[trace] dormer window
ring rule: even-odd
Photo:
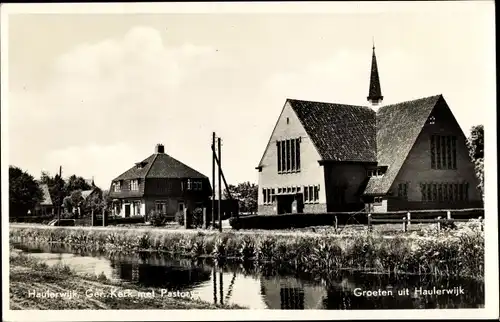
[[[374,169],[368,169],[367,172],[367,176],[370,177],[382,177],[385,173],[386,167],[378,167]]]
[[[434,123],[435,125],[435,117],[434,116],[430,116],[429,119],[429,124],[433,125]]]
[[[137,164],[136,162],[136,167],[137,169],[141,169],[144,168],[144,167],[146,163],[144,162],[138,162]]]
[[[121,183],[122,182],[118,181],[113,184],[114,186],[114,191],[116,192],[120,192],[121,190]]]

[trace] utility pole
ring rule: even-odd
[[[212,228],[214,228],[215,222],[215,160],[216,156],[215,151],[215,132],[213,132],[212,141],[212,187],[213,185],[212,194],[212,217],[211,224]]]
[[[59,181],[58,186],[59,184],[58,194],[59,198],[58,207],[58,222],[59,222],[61,215],[61,210],[62,202],[61,197],[62,193],[62,188],[60,184],[61,184],[62,180],[62,166],[60,166],[59,173]]]
[[[219,232],[222,232],[222,228],[221,209],[221,201],[222,197],[221,190],[222,185],[221,178],[221,139],[219,136],[218,141],[218,188],[219,196],[218,207],[219,227]]]

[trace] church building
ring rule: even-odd
[[[384,106],[374,46],[368,97],[369,107],[291,99],[286,100],[257,169],[259,174],[258,213],[263,215],[289,213],[313,213],[343,211],[361,211],[383,212],[398,210],[441,209],[482,207],[482,198],[477,188],[478,182],[466,143],[466,136],[461,129],[443,96],[436,95]]]

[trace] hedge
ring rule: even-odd
[[[229,222],[232,228],[237,229],[276,229],[299,228],[314,226],[333,226],[336,220],[338,225],[355,224],[367,224],[368,212],[334,212],[330,213],[306,213],[292,214],[270,215],[253,215],[236,218],[236,217],[231,218]],[[473,219],[480,217],[484,217],[484,209],[478,208],[470,209],[450,209],[452,218]],[[413,219],[422,218],[436,218],[440,216],[445,219],[448,210],[415,210],[410,212]],[[408,211],[393,211],[395,212],[372,213],[372,218],[398,218],[402,215],[405,215]]]
[[[43,216],[30,216],[14,217],[10,217],[9,220],[10,222],[27,223],[40,223],[45,224],[56,218],[54,215],[45,215]]]

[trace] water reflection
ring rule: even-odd
[[[437,279],[426,276],[406,276],[397,278],[384,275],[346,272],[324,279],[304,274],[299,275],[292,272],[278,271],[276,267],[257,267],[252,263],[215,263],[210,260],[194,260],[150,253],[129,254],[121,253],[105,253],[94,250],[76,249],[53,245],[25,245],[15,244],[16,248],[42,259],[49,265],[58,263],[67,264],[77,271],[95,274],[103,273],[109,278],[139,284],[148,287],[166,288],[170,291],[191,291],[196,298],[218,304],[236,304],[253,309],[286,309],[290,310],[317,309],[349,310],[372,309],[411,309],[434,308],[475,308],[484,307],[484,284],[473,280],[459,279]],[[439,295],[424,295],[415,293],[415,289],[432,290],[434,286],[437,289],[463,289],[463,294]],[[357,295],[363,291],[385,291],[386,296]]]

